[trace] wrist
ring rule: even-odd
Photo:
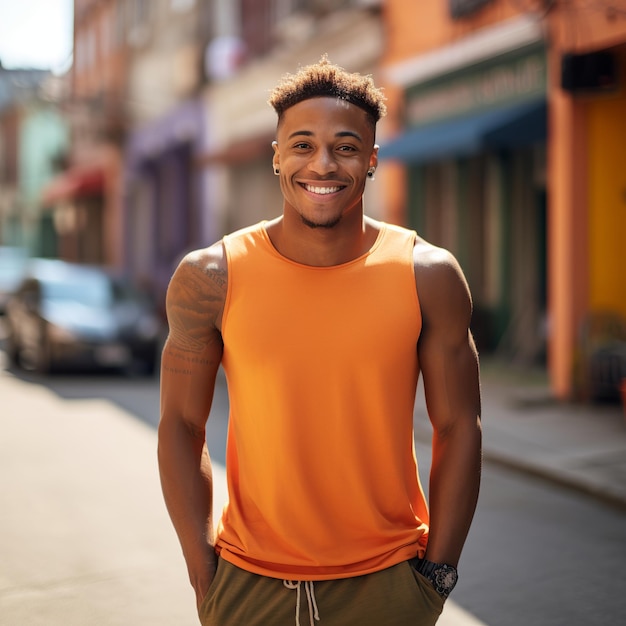
[[[202,550],[198,550],[190,555],[185,555],[185,559],[188,571],[189,579],[194,589],[201,588],[207,581],[210,582],[217,568],[217,555],[213,547],[206,544]]]
[[[198,602],[203,599],[212,583],[216,573],[217,567],[217,559],[205,562],[202,567],[199,566],[192,571],[189,571],[189,577],[191,585],[195,592]]]
[[[417,557],[409,561],[414,569],[428,580],[437,592],[446,600],[455,586],[458,580],[458,571],[453,565],[435,562],[422,558]]]

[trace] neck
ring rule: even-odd
[[[269,223],[267,227],[268,236],[279,253],[287,258],[301,264],[319,267],[327,267],[344,264],[359,257],[370,249],[376,239],[378,231],[372,220],[360,214],[358,220],[344,216],[338,224],[330,228],[317,227],[313,228],[304,224],[300,218],[285,212],[283,216]]]

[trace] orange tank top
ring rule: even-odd
[[[425,551],[428,519],[427,506],[419,480],[413,440],[413,412],[418,375],[417,346],[421,323],[412,257],[416,233],[383,223],[376,241],[368,253],[348,263],[330,267],[307,267],[281,256],[273,246],[262,223],[223,238],[228,264],[228,289],[223,318],[223,365],[229,390],[230,410],[226,463],[229,499],[218,525],[217,548],[224,559],[250,572],[283,579],[319,580],[362,575],[394,565]]]

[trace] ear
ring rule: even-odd
[[[377,168],[378,166],[378,155],[379,145],[375,144],[371,153],[369,161],[369,167],[372,167]]]
[[[277,141],[273,141],[271,145],[274,151],[274,155],[272,161],[272,165],[274,169],[279,168],[279,152],[278,145]]]

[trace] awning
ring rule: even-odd
[[[387,144],[380,145],[379,159],[392,159],[414,164],[454,157],[461,157],[476,153],[484,149],[497,149],[528,145],[545,139],[547,110],[545,98],[493,110],[409,130]]]
[[[49,206],[62,201],[101,194],[104,187],[104,171],[100,168],[81,168],[75,167],[59,174],[48,183],[44,188],[42,192],[42,205]]]

